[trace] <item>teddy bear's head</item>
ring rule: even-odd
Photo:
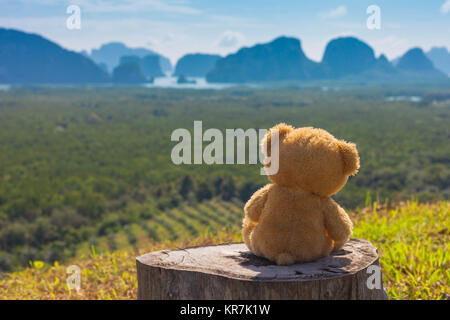
[[[356,174],[359,168],[359,156],[355,144],[336,139],[333,135],[324,130],[310,127],[297,128],[281,123],[269,130],[263,141],[263,150],[266,156],[271,156],[271,140],[274,135],[274,129],[278,130],[279,148],[279,165],[278,172],[272,175],[268,175],[270,180],[277,184],[287,187],[294,188],[298,188],[322,196],[330,196],[338,192],[346,183],[349,176]],[[269,162],[266,167],[271,164]]]

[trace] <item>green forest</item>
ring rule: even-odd
[[[171,132],[179,127],[192,131],[195,119],[203,121],[203,129],[263,128],[267,129],[280,122],[285,122],[296,127],[311,126],[323,128],[339,138],[356,143],[361,157],[361,169],[334,198],[347,209],[361,208],[375,200],[382,203],[397,202],[413,198],[423,201],[450,199],[450,89],[359,87],[326,88],[320,87],[304,87],[260,88],[238,87],[221,90],[154,89],[135,87],[81,87],[20,87],[0,92],[0,271],[12,271],[34,260],[60,261],[77,254],[79,247],[97,245],[100,238],[112,239],[109,248],[114,249],[114,235],[124,231],[129,243],[136,241],[131,225],[140,225],[152,239],[162,241],[161,234],[176,239],[177,231],[165,219],[166,215],[174,215],[178,224],[184,224],[182,215],[173,214],[190,204],[207,208],[210,203],[224,206],[231,204],[235,213],[230,221],[239,228],[239,209],[256,189],[268,182],[267,177],[259,174],[261,165],[174,165],[171,160],[171,150],[178,142],[171,142]],[[194,214],[199,223],[208,224],[208,209],[203,220],[200,214]],[[393,99],[401,96],[419,96],[421,100]],[[164,226],[168,232],[158,233],[158,224]],[[159,223],[151,225],[142,223],[150,219]]]

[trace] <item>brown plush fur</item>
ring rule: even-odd
[[[256,191],[245,206],[242,234],[247,247],[256,255],[265,257],[281,265],[312,261],[328,255],[334,250],[340,250],[352,233],[352,223],[347,214],[331,197],[345,185],[349,176],[356,174],[359,167],[359,157],[355,144],[337,139],[325,130],[309,127],[296,129],[283,123],[269,130],[262,144],[267,146],[267,156],[271,155],[270,145],[272,129],[277,129],[279,133],[279,169],[277,174],[269,175],[269,179],[273,182]]]

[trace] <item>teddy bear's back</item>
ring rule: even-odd
[[[259,241],[265,243],[258,248],[262,254],[270,259],[275,259],[281,253],[286,252],[294,256],[297,261],[310,261],[327,255],[331,252],[332,246],[332,241],[326,237],[326,232],[324,218],[321,207],[322,199],[318,196],[300,189],[288,188],[274,184],[270,190],[257,227],[256,227],[252,236],[252,242],[258,247]]]

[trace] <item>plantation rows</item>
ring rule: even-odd
[[[192,204],[186,204],[182,206],[168,210],[164,212],[138,224],[132,224],[125,226],[119,233],[111,233],[105,236],[94,238],[89,243],[85,243],[80,246],[79,253],[86,253],[92,250],[92,245],[96,252],[114,251],[118,249],[129,247],[142,247],[153,242],[159,242],[189,239],[207,233],[214,234],[221,230],[239,231],[243,217],[243,204],[237,198],[229,202],[218,199],[213,200]]]

